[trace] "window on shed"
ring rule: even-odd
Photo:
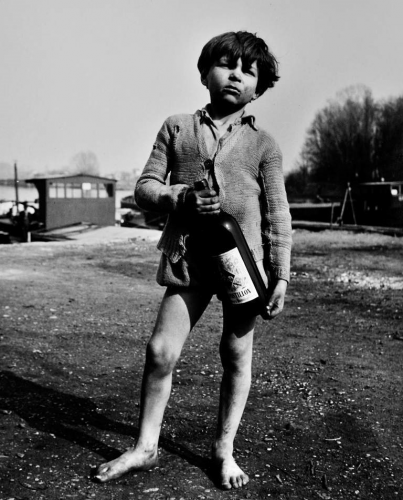
[[[86,198],[96,198],[98,197],[98,193],[97,184],[95,183],[91,183],[86,182],[82,183],[83,196]]]
[[[82,193],[81,184],[79,183],[67,183],[66,186],[66,197],[69,198],[80,198],[82,197]]]
[[[49,187],[49,197],[52,198],[65,198],[65,183],[57,182],[50,182]]]

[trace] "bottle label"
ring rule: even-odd
[[[234,248],[213,258],[218,268],[220,279],[224,286],[229,299],[232,304],[240,304],[248,302],[258,297],[257,291],[249,274],[238,249]]]

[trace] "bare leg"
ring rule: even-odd
[[[99,466],[94,477],[100,482],[104,482],[115,479],[132,470],[146,470],[156,466],[158,459],[158,444],[165,408],[170,396],[172,379],[172,371],[180,355],[184,343],[190,331],[202,314],[210,301],[211,295],[189,290],[168,289],[162,301],[154,330],[147,347],[146,361],[143,378],[138,440],[135,446],[129,449],[119,457],[114,460]]]
[[[224,306],[224,328],[220,348],[220,353],[224,371],[221,385],[220,402],[216,438],[213,444],[212,451],[213,462],[218,474],[221,486],[226,489],[238,488],[248,483],[249,478],[236,463],[233,457],[233,443],[248,397],[251,381],[251,370],[254,326],[256,318],[245,318],[237,315]]]

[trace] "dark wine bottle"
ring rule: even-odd
[[[268,318],[266,307],[268,299],[268,291],[240,227],[235,218],[221,209],[219,214],[210,216],[200,216],[198,230],[202,231],[203,247],[204,251],[208,253],[217,271],[221,287],[227,301],[236,308],[250,314],[260,315],[264,318]],[[208,181],[204,179],[195,183],[194,188],[197,191],[209,189]]]

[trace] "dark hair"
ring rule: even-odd
[[[223,56],[229,57],[231,62],[236,62],[240,57],[244,63],[251,65],[256,59],[258,70],[258,77],[257,92],[260,96],[269,88],[273,87],[275,82],[279,80],[278,72],[278,63],[276,59],[269,49],[264,40],[251,33],[243,31],[237,32],[228,32],[217,36],[211,39],[203,48],[197,64],[200,73],[202,78],[206,76],[211,67]]]

